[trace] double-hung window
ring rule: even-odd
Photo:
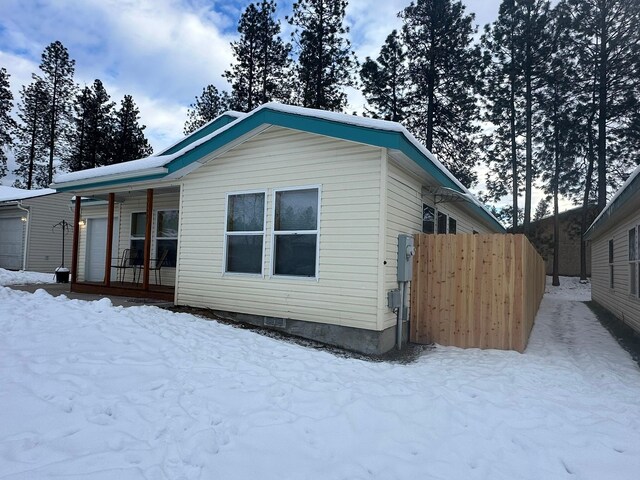
[[[133,212],[131,219],[130,246],[130,257],[133,265],[140,266],[144,264],[144,245],[146,226],[146,212]]]
[[[629,263],[629,276],[630,294],[634,296],[640,297],[640,225],[629,230],[628,235],[629,245],[628,243]]]
[[[265,191],[227,194],[227,200],[225,238],[225,272],[236,273],[263,274],[263,261],[265,226]]]
[[[176,267],[178,228],[178,210],[162,210],[157,212],[156,231],[156,259],[160,259],[165,251],[167,252],[163,265],[167,267]]]
[[[449,217],[448,226],[448,233],[451,234],[456,234],[457,232],[457,222],[455,218]]]
[[[272,246],[272,271],[273,275],[309,277],[317,277],[319,217],[320,193],[318,187],[274,190],[274,212]]]

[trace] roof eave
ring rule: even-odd
[[[78,190],[83,190],[99,186],[106,184],[123,183],[127,181],[140,181],[155,177],[160,178],[168,173],[167,167],[155,167],[142,170],[139,170],[117,174],[100,176],[89,179],[81,179],[69,182],[53,183],[50,186],[60,192]]]

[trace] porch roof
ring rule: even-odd
[[[158,180],[177,179],[196,169],[218,152],[222,152],[242,142],[272,125],[385,148],[402,153],[436,181],[440,185],[464,194],[468,199],[472,210],[499,231],[505,231],[499,221],[446,169],[442,163],[399,123],[319,110],[272,103],[267,103],[246,114],[229,112],[219,117],[176,144],[157,155],[124,163],[58,175],[51,186],[59,191],[76,191]],[[230,119],[239,114],[235,120]]]

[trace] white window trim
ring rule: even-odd
[[[636,258],[633,260],[628,260],[629,264],[629,286],[631,287],[633,281],[635,284],[635,291],[629,291],[630,296],[635,299],[640,299],[640,230],[640,225],[636,225],[631,228],[627,230],[627,239],[628,237],[628,232],[632,230],[635,231],[635,242]],[[631,265],[635,265],[635,270],[632,281],[631,269]]]
[[[267,213],[267,189],[259,189],[257,190],[247,190],[230,192],[226,193],[225,204],[224,230],[223,245],[223,252],[222,275],[227,276],[256,277],[264,278],[265,274],[264,270],[265,257],[265,253]],[[250,231],[228,232],[227,228],[228,224],[228,213],[229,197],[234,196],[248,194],[258,194],[260,193],[264,195],[263,220],[263,227],[262,231]],[[261,269],[260,273],[230,272],[226,270],[227,264],[227,252],[228,236],[251,235],[257,236],[261,234],[263,238],[262,246]]]
[[[159,260],[159,252],[157,252],[158,240],[176,240],[176,267],[177,265],[177,251],[178,231],[175,237],[158,237],[158,229],[159,221],[158,217],[160,212],[169,212],[173,211],[178,212],[178,229],[179,227],[179,208],[159,208],[154,210],[154,220],[155,224],[152,227],[152,236],[151,240],[152,248],[151,247],[152,252],[155,252],[155,256],[156,260]],[[168,268],[177,268],[175,267],[165,267]]]
[[[146,214],[145,210],[139,211],[132,211],[130,215],[129,234],[129,240],[127,248],[131,249],[131,240],[140,240],[145,241],[145,235],[141,236],[141,237],[133,235],[132,227],[133,225],[133,216],[137,214]],[[153,252],[153,235],[154,233],[153,226],[152,224],[151,235],[152,239],[151,240],[151,247]],[[142,264],[140,265],[144,265],[144,258],[142,258]],[[143,254],[144,256],[144,249]]]
[[[609,283],[608,281],[608,286],[610,290],[615,290],[615,243],[614,238],[610,238],[607,243],[607,248],[608,272],[608,277]]]
[[[319,281],[320,277],[319,264],[320,232],[321,202],[322,192],[321,183],[316,185],[296,186],[290,187],[274,188],[272,198],[272,212],[271,235],[270,262],[270,268],[269,277],[277,279],[293,279],[301,281]],[[309,190],[316,188],[318,192],[317,205],[317,222],[315,230],[287,231],[277,235],[287,235],[302,234],[307,235],[316,234],[316,240],[315,277],[275,274],[275,235],[276,237],[275,225],[276,193],[286,191]]]

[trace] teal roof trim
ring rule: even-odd
[[[150,175],[127,179],[111,180],[68,187],[57,187],[58,191],[74,190],[159,179],[176,172],[184,168],[249,133],[265,125],[273,125],[389,149],[399,150],[429,174],[441,185],[462,193],[466,193],[444,172],[399,130],[386,130],[327,119],[270,109],[263,108],[248,115],[206,141],[192,148],[166,164],[167,173]],[[187,138],[163,154],[169,154],[187,146],[208,134],[210,134],[237,119],[227,115],[227,119],[219,118],[220,122],[227,121],[224,125],[216,120],[207,127]],[[487,212],[475,203],[469,202],[470,207],[500,231],[506,231],[503,226]]]
[[[591,225],[584,234],[584,238],[587,239],[593,236],[593,234],[609,221],[610,217],[616,213],[623,205],[633,197],[640,192],[640,173],[625,187],[611,203]]]
[[[127,184],[128,183],[134,183],[160,179],[166,176],[166,173],[158,173],[160,174],[147,175],[133,178],[115,179],[90,183],[86,183],[80,186],[76,185],[67,187],[63,186],[56,187],[57,192],[75,191],[93,188],[98,188],[107,186]]]
[[[223,114],[207,125],[196,131],[165,151],[158,155],[160,156],[164,156],[173,154],[190,144],[206,136],[232,122],[238,118],[228,114]]]

